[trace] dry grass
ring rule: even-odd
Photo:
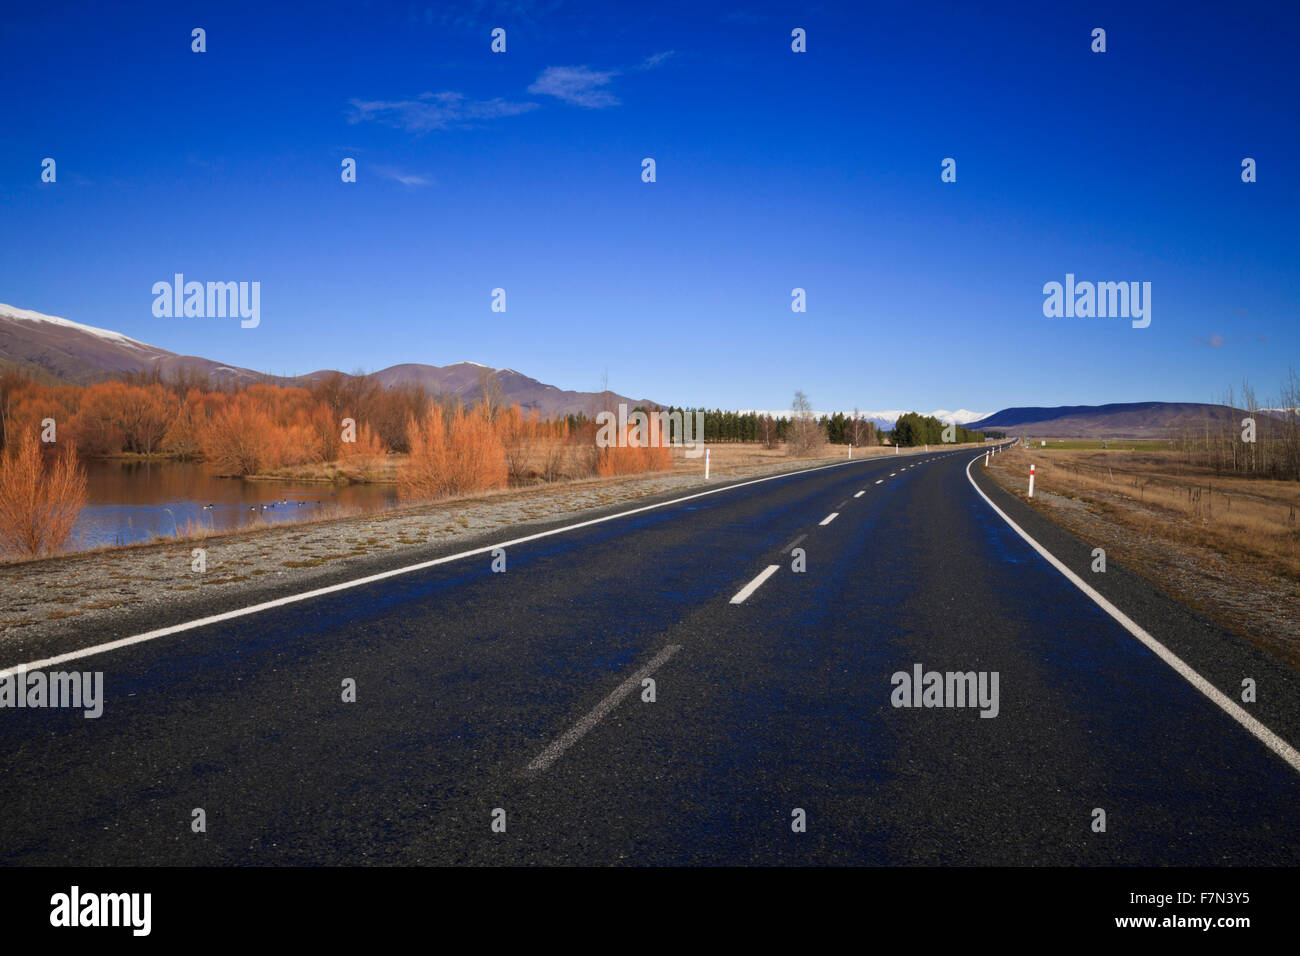
[[[1297,524],[1297,511],[1300,507],[1300,483],[1246,478],[1219,478],[1178,465],[1173,452],[1123,452],[1028,450],[1019,449],[997,456],[994,472],[1026,487],[1029,463],[1036,464],[1036,489],[1106,506],[1125,517],[1130,526],[1146,532],[1157,532],[1174,542],[1212,548],[1231,558],[1266,564],[1273,571],[1300,583],[1300,528]]]
[[[1242,633],[1294,663],[1300,663],[1300,482],[1215,477],[1208,469],[1189,468],[1176,452],[1016,449],[994,456],[990,473],[1004,487],[1025,499],[1030,463],[1036,466],[1034,506],[1107,551],[1111,556],[1237,632]]]

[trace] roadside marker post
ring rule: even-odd
[[[704,475],[705,480],[709,480],[710,468],[710,450],[706,448],[705,474]]]
[[[1031,464],[1028,488],[1028,497],[1032,499],[1033,494],[1035,475],[1035,465]]]
[[[990,453],[986,450],[985,462],[984,464],[987,469],[990,459]]]

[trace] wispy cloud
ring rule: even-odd
[[[350,123],[374,121],[415,133],[420,133],[469,125],[474,122],[521,114],[536,108],[538,104],[524,101],[512,102],[497,98],[489,100],[472,100],[457,92],[427,93],[410,100],[350,100],[353,111],[348,118]]]
[[[585,66],[575,67],[548,67],[528,89],[532,94],[553,96],[565,102],[591,109],[601,109],[619,105],[620,101],[607,87],[614,77],[618,75],[618,71],[595,71]]]
[[[416,134],[467,126],[479,122],[522,114],[538,108],[540,103],[525,100],[511,101],[499,97],[487,100],[473,100],[458,92],[444,91],[439,93],[426,92],[412,99],[394,100],[366,100],[355,98],[350,100],[349,123],[377,122]],[[618,106],[621,102],[610,87],[614,79],[623,73],[619,70],[595,70],[585,66],[554,66],[546,68],[528,88],[529,93],[540,96],[550,96],[567,103],[589,109],[603,109]],[[652,54],[628,72],[637,72],[654,69],[676,55],[673,49]]]
[[[1216,350],[1221,348],[1229,341],[1225,337],[1217,333],[1215,333],[1206,338],[1197,337],[1194,342],[1198,345],[1203,345]]]
[[[643,70],[649,70],[657,67],[667,60],[675,56],[676,52],[674,49],[653,54],[646,58],[641,64],[638,69]]]
[[[410,173],[394,167],[380,166],[374,169],[379,175],[408,187],[418,187],[432,185],[434,181],[433,177],[422,174]]]
[[[413,2],[409,4],[407,20],[412,24],[423,23],[427,25],[460,29],[481,29],[488,26],[515,26],[520,24],[531,25],[551,17],[563,6],[562,0],[473,0],[467,3],[430,5],[420,6]]]
[[[538,95],[552,96],[564,102],[590,109],[602,109],[620,105],[620,101],[610,88],[612,81],[624,72],[617,69],[598,71],[586,66],[555,66],[546,68],[528,88],[528,92]],[[628,72],[636,72],[654,69],[675,55],[675,51],[670,50],[652,54]]]

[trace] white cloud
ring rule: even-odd
[[[612,79],[618,75],[618,71],[595,71],[585,66],[575,67],[548,67],[528,89],[529,93],[553,96],[565,102],[591,109],[601,109],[619,105],[620,101],[607,88]]]
[[[432,177],[422,174],[410,173],[394,167],[382,166],[374,168],[376,172],[383,177],[399,183],[408,187],[415,187],[431,185],[435,182]]]
[[[426,93],[412,100],[388,101],[379,100],[369,101],[355,99],[349,100],[354,112],[348,118],[350,123],[373,121],[418,133],[467,125],[473,122],[517,115],[537,108],[537,104],[529,102],[512,102],[496,98],[484,101],[472,100],[457,92]]]
[[[653,54],[644,60],[638,69],[645,70],[653,69],[672,57],[676,55],[674,49]]]

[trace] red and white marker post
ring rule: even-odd
[[[990,459],[990,452],[986,449],[986,455],[984,464],[987,469]]]
[[[1036,466],[1032,464],[1031,465],[1028,488],[1028,497],[1032,499],[1033,495]]]

